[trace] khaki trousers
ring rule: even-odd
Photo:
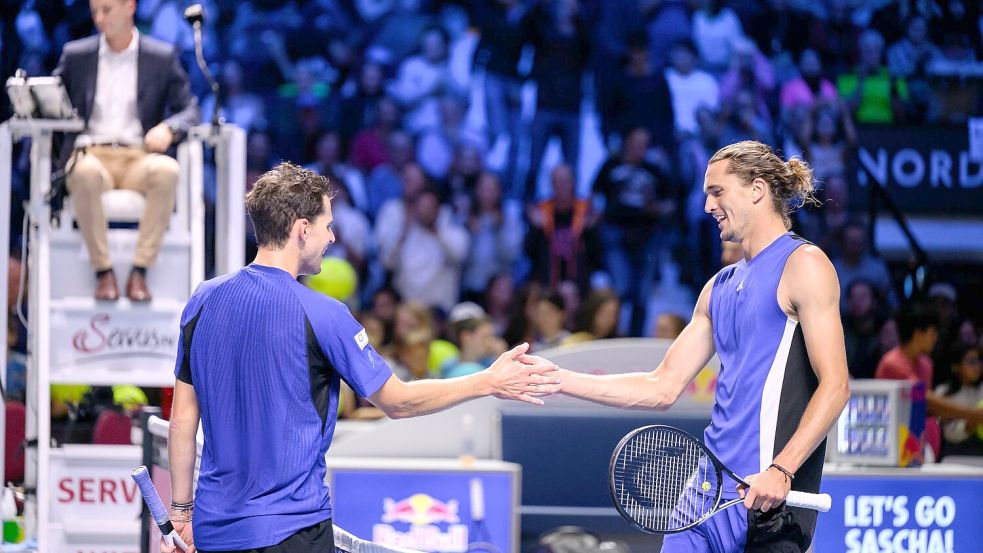
[[[113,268],[108,252],[107,223],[100,198],[103,192],[118,188],[138,191],[146,197],[146,207],[139,223],[139,235],[133,264],[142,267],[149,267],[156,261],[173,209],[180,168],[176,160],[166,155],[149,153],[138,147],[104,146],[91,146],[74,156],[74,165],[70,162],[66,183],[71,197],[75,218],[88,250],[93,268],[97,271]]]

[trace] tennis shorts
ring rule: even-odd
[[[804,532],[793,511],[788,509],[784,503],[780,507],[764,513],[757,511],[750,512],[740,504],[728,508],[718,512],[699,525],[689,530],[675,534],[665,535],[661,553],[801,553],[806,551],[812,538]]]
[[[254,549],[238,551],[205,551],[198,549],[198,553],[335,553],[332,519],[328,520],[301,530],[275,545]]]

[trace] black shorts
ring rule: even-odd
[[[238,551],[206,551],[198,549],[198,553],[335,553],[332,519],[320,523],[301,530],[275,545],[254,549]]]

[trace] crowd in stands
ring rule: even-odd
[[[387,356],[402,379],[445,377],[475,371],[511,344],[528,340],[536,351],[584,341],[625,336],[675,337],[689,313],[649,313],[649,299],[657,285],[676,285],[696,291],[727,261],[741,254],[721,245],[712,219],[703,212],[706,161],[720,146],[747,138],[766,142],[785,155],[807,159],[818,177],[821,206],[802,209],[792,229],[828,252],[840,278],[849,367],[854,378],[874,378],[880,360],[912,337],[895,313],[912,307],[887,263],[871,249],[868,220],[850,208],[859,126],[903,123],[961,126],[981,105],[938,77],[976,63],[983,52],[981,3],[962,0],[725,1],[721,0],[397,0],[205,1],[204,54],[223,85],[218,103],[194,63],[192,32],[180,15],[186,3],[176,0],[139,0],[136,14],[140,30],[177,46],[207,122],[219,105],[221,118],[247,130],[247,185],[282,158],[327,175],[340,191],[332,202],[338,241],[327,254],[344,258],[358,272],[358,292],[347,298],[376,348]],[[959,296],[970,292],[939,282],[927,293],[939,340],[924,352],[935,365],[926,385],[967,406],[981,400],[979,314],[960,311]],[[66,40],[92,33],[87,2],[36,2],[3,5],[2,74],[21,66],[31,74],[50,74]],[[21,150],[15,169],[15,202],[27,193],[27,155]],[[976,433],[945,426],[945,439],[978,440]],[[352,397],[345,412],[372,416]],[[205,194],[214,203],[214,182]]]

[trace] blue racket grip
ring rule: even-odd
[[[146,466],[141,465],[132,471],[131,475],[133,479],[137,484],[150,511],[153,518],[159,526],[169,523],[169,517],[154,485]]]

